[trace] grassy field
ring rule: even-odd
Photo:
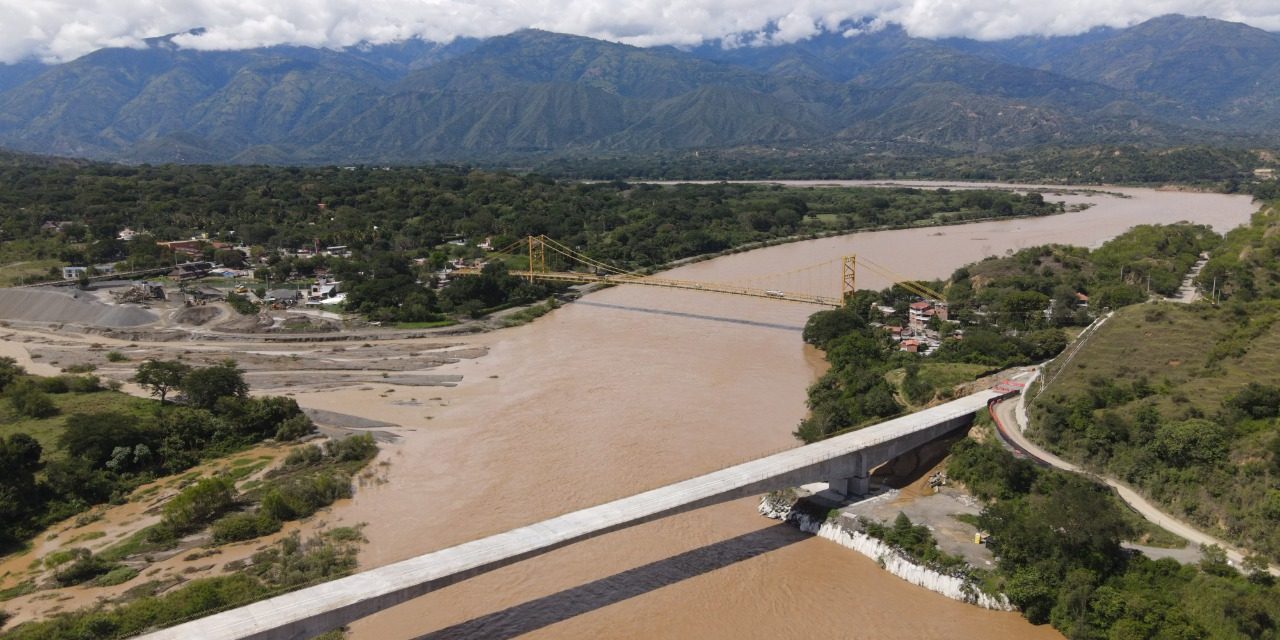
[[[78,413],[117,412],[134,415],[144,415],[152,411],[156,401],[132,396],[118,392],[104,390],[99,392],[52,394],[48,395],[60,412],[56,415],[48,418],[36,419],[19,415],[8,401],[0,401],[0,436],[8,436],[18,432],[26,433],[36,439],[49,457],[58,458],[61,454],[56,440],[62,432],[68,415]]]
[[[1280,532],[1275,525],[1280,506],[1280,437],[1274,417],[1249,417],[1227,403],[1253,382],[1274,389],[1280,377],[1280,301],[1268,300],[1245,304],[1231,303],[1221,306],[1151,303],[1125,307],[1101,327],[1031,406],[1032,435],[1052,451],[1087,468],[1126,481],[1166,511],[1199,528],[1275,560],[1280,560]]]
[[[920,380],[939,393],[944,393],[952,389],[956,386],[974,380],[990,370],[990,366],[977,364],[933,362],[922,362],[917,373]],[[905,369],[899,368],[890,371],[885,374],[885,379],[896,388],[901,397],[902,393],[901,386],[905,376]]]
[[[1167,303],[1130,306],[1119,311],[1087,343],[1046,392],[1073,395],[1086,391],[1095,377],[1128,383],[1143,376],[1160,392],[1154,401],[1162,412],[1182,412],[1193,406],[1209,416],[1217,411],[1223,401],[1252,381],[1274,381],[1280,378],[1280,331],[1264,331],[1254,339],[1245,340],[1243,356],[1235,357],[1215,357],[1213,350],[1232,341],[1235,321],[1227,310]]]
[[[56,259],[39,259],[35,260],[21,261],[0,265],[0,287],[6,287],[25,283],[25,279],[35,276],[45,276],[51,268],[62,266],[62,262]]]

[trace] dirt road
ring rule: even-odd
[[[1113,488],[1124,502],[1150,522],[1197,545],[1217,545],[1225,550],[1230,561],[1239,568],[1245,555],[1229,543],[1199,530],[1189,524],[1166,513],[1148,501],[1128,485],[1111,478],[1095,474],[1058,457],[1039,446],[1024,435],[1025,425],[1019,416],[1026,416],[1025,409],[1018,411],[1018,405],[1025,402],[1025,396],[1020,395],[1017,399],[1000,402],[995,408],[996,417],[1004,428],[1004,435],[1035,457],[1057,468],[1091,476]],[[1028,373],[1018,379],[1029,389],[1038,372]],[[1269,572],[1280,577],[1280,568],[1272,566]]]

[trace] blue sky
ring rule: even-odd
[[[0,0],[0,63],[34,57],[46,61],[65,61],[106,46],[139,46],[143,38],[205,27],[204,35],[180,37],[182,46],[204,49],[235,49],[277,44],[340,47],[362,42],[385,42],[415,37],[444,42],[459,36],[484,37],[532,27],[647,46],[663,44],[692,45],[706,39],[727,38],[760,32],[766,25],[776,25],[770,36],[779,42],[802,39],[823,31],[838,31],[849,22],[870,19],[872,24],[900,23],[913,35],[925,37],[965,36],[988,40],[1028,34],[1062,35],[1078,33],[1098,25],[1127,26],[1167,13],[1208,16],[1246,23],[1272,31],[1280,31],[1280,0],[865,0],[403,0]]]

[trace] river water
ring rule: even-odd
[[[629,495],[797,445],[790,433],[805,413],[805,390],[822,366],[821,355],[803,346],[799,330],[817,306],[676,290],[624,286],[591,294],[529,325],[467,339],[491,349],[489,355],[433,371],[465,375],[459,387],[439,390],[388,387],[298,393],[299,403],[406,425],[405,439],[387,450],[387,483],[361,489],[354,500],[331,513],[332,524],[367,522],[363,566],[377,566]],[[449,587],[355,624],[354,638],[430,638],[1057,638],[1056,631],[1027,624],[1019,615],[980,610],[906,584],[859,555],[756,515],[756,500],[744,500],[683,514],[588,541]],[[909,277],[943,277],[965,263],[1025,246],[1053,242],[1094,246],[1136,224],[1188,220],[1210,224],[1220,231],[1245,222],[1254,207],[1245,197],[1115,188],[1131,198],[1095,194],[1048,199],[1095,203],[1086,211],[1049,217],[940,228],[876,232],[777,246],[680,267],[667,276],[713,282],[737,281],[858,253]],[[861,288],[882,288],[886,281],[859,273]],[[836,264],[825,277],[833,294],[840,279]]]

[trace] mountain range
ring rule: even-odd
[[[171,37],[151,38],[142,48],[103,49],[66,63],[0,65],[0,146],[18,151],[133,162],[330,163],[390,163],[631,154],[676,150],[757,147],[803,151],[836,147],[956,154],[1045,145],[1125,143],[1165,146],[1197,143],[1227,146],[1274,145],[1280,136],[1280,35],[1216,19],[1163,16],[1126,29],[1101,28],[1072,37],[1025,37],[993,42],[920,39],[892,26],[853,37],[829,33],[787,45],[727,47],[712,41],[695,48],[641,48],[575,36],[528,30],[494,38],[438,44],[417,40],[336,50],[283,46],[236,51],[200,51],[178,48]]]

